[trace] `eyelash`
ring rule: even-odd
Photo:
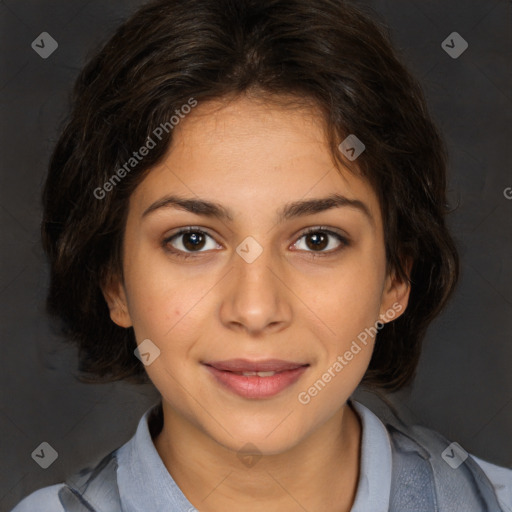
[[[319,257],[327,257],[337,253],[351,244],[346,237],[323,226],[308,228],[298,237],[294,245],[302,238],[310,234],[320,232],[332,236],[342,243],[338,248],[328,251],[306,251],[312,259]],[[200,254],[206,251],[200,251],[186,252],[169,247],[169,243],[176,238],[179,238],[181,235],[189,233],[199,233],[212,238],[208,233],[201,229],[193,226],[189,226],[166,238],[162,241],[162,245],[165,251],[171,253],[179,258],[186,259],[191,257],[195,257],[195,253]]]

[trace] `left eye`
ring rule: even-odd
[[[339,248],[349,244],[346,238],[339,234],[328,230],[315,228],[303,234],[293,246],[298,249],[315,252],[329,252],[327,253],[335,252]],[[301,246],[300,241],[304,240],[306,242]]]

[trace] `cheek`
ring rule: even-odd
[[[371,258],[365,258],[355,253],[352,257],[319,282],[308,281],[308,295],[316,305],[315,307],[327,325],[331,327],[337,339],[345,340],[356,336],[361,330],[374,324],[379,315],[384,275],[383,265]]]
[[[152,246],[147,242],[127,239],[125,266],[124,270],[129,303],[129,311],[133,324],[136,338],[139,342],[146,338],[154,339],[159,346],[165,342],[165,337],[193,305],[188,305],[195,297],[194,291],[187,286],[187,282],[182,273],[174,271],[167,260],[161,248]]]
[[[137,341],[149,337],[163,349],[169,340],[176,337],[176,333],[182,331],[187,325],[187,320],[193,317],[193,305],[197,300],[197,295],[194,290],[175,283],[171,286],[164,280],[154,281],[153,277],[144,281],[141,286],[134,290],[135,295],[131,305],[131,314]]]
[[[136,339],[139,343],[148,337],[160,350],[159,364],[146,367],[149,373],[156,370],[152,367],[164,366],[175,370],[182,365],[182,361],[190,357],[205,330],[204,325],[211,316],[211,302],[212,294],[206,292],[214,288],[219,276],[198,270],[198,274],[193,278],[188,274],[171,265],[161,257],[150,259],[151,255],[144,259],[141,254],[143,263],[132,267],[132,272],[128,275],[130,300],[130,311]]]
[[[147,280],[139,287],[133,287],[134,292],[130,313],[132,317],[135,334],[138,341],[142,338],[150,338],[160,346],[165,332],[169,330],[173,324],[174,311],[174,307],[177,297],[176,293],[167,293],[160,287],[155,287],[154,284]]]

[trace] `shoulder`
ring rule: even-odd
[[[391,474],[389,485],[391,499],[402,499],[402,503],[410,503],[412,499],[420,500],[426,497],[434,498],[447,505],[442,510],[512,510],[512,469],[499,466],[483,460],[466,451],[457,443],[451,442],[440,433],[420,425],[412,425],[404,423],[396,412],[387,407],[380,407],[377,415],[360,404],[353,402],[361,418],[363,427],[363,435],[362,444],[371,448],[372,456],[376,446],[386,445],[390,454],[390,459],[384,466],[381,460],[372,459],[371,464],[379,464],[381,476]],[[371,428],[370,420],[380,428]],[[364,459],[365,450],[362,445],[362,455]],[[391,510],[403,510],[393,506]],[[482,501],[489,507],[483,508]],[[381,482],[384,477],[380,476],[378,481]]]
[[[500,501],[502,506],[507,505],[508,507],[512,507],[512,469],[510,468],[499,466],[481,459],[471,454],[470,455],[484,472],[492,484]]]
[[[39,489],[33,492],[27,496],[14,507],[10,512],[64,512],[64,510],[58,496],[58,491],[64,486],[64,482]]]
[[[402,438],[393,434],[397,425],[388,430],[394,439],[398,455],[405,452],[411,453],[415,452],[429,462],[432,467],[436,490],[439,498],[451,503],[456,498],[458,502],[466,500],[470,503],[484,503],[489,507],[484,510],[495,510],[499,503],[499,510],[508,510],[512,503],[512,469],[502,467],[480,459],[472,454],[467,452],[457,442],[451,442],[438,432],[422,426],[417,425],[401,430]],[[416,448],[411,445],[411,440],[418,444]]]

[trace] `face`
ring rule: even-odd
[[[320,115],[313,109],[286,108],[242,98],[229,102],[199,104],[174,130],[172,146],[162,163],[153,168],[131,196],[124,240],[124,283],[104,291],[114,322],[124,327],[133,326],[138,344],[148,339],[161,353],[145,368],[168,408],[198,432],[235,451],[250,441],[263,453],[280,453],[300,443],[340,412],[367,370],[373,347],[376,321],[390,321],[406,309],[408,287],[387,273],[382,220],[377,197],[368,183],[332,161]]]

